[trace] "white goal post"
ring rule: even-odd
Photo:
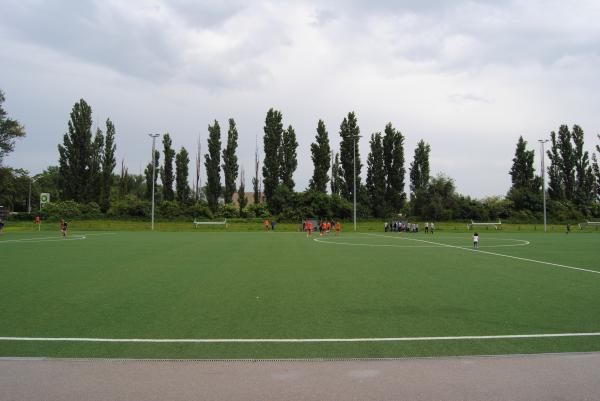
[[[198,226],[206,225],[215,226],[223,225],[225,228],[228,228],[227,218],[222,221],[200,221],[194,220],[193,222],[194,228],[198,228]]]
[[[488,227],[492,226],[496,229],[502,225],[501,220],[498,220],[498,222],[475,222],[472,220],[470,221],[472,222],[467,224],[467,228],[470,230],[474,227],[483,226]]]
[[[584,229],[584,228],[589,226],[593,226],[597,227],[600,226],[600,222],[588,221],[587,222],[579,223],[579,225],[578,225],[580,229]]]

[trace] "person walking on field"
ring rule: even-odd
[[[307,234],[307,238],[311,236],[313,228],[313,225],[311,221],[307,221],[305,226]]]
[[[5,224],[3,220],[1,218],[0,221],[0,236],[3,232],[3,231]]]
[[[337,236],[340,234],[341,229],[341,225],[339,221],[338,220],[335,224],[336,237]]]
[[[269,231],[269,220],[267,219],[265,219],[263,223],[265,230],[265,231]]]
[[[430,234],[434,234],[434,232],[435,226],[433,222],[431,222],[429,226],[430,232]]]
[[[67,234],[68,226],[68,222],[63,219],[62,221],[61,219],[61,233],[64,238],[66,238]]]
[[[477,232],[475,232],[473,236],[473,248],[477,249],[479,244],[479,236]]]
[[[428,234],[429,232],[429,223],[427,222],[425,222],[424,226],[425,230],[425,234]]]

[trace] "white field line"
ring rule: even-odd
[[[78,235],[74,236],[69,236],[65,238],[57,236],[53,237],[31,238],[20,239],[10,240],[4,240],[0,241],[0,244],[7,243],[28,243],[47,242],[62,241],[75,240],[79,240],[86,239],[86,236],[82,235]]]
[[[320,243],[324,243],[340,245],[356,246],[379,247],[411,248],[440,248],[446,246],[441,244],[433,245],[406,245],[384,244],[353,243],[349,242],[342,242],[329,240],[324,237],[317,237],[312,240]],[[488,238],[503,241],[519,241],[520,243],[500,245],[479,246],[482,248],[492,248],[507,247],[526,246],[530,244],[530,242],[525,240],[514,239],[510,239]],[[401,237],[396,238],[392,236],[384,235],[377,235],[383,237],[396,239],[400,238],[405,239]],[[367,234],[370,235],[375,235],[377,234]]]
[[[248,339],[241,338],[223,339],[152,339],[144,338],[140,339],[132,338],[91,338],[69,337],[0,337],[0,341],[26,341],[49,342],[86,342],[109,343],[321,343],[344,342],[400,342],[433,341],[474,340],[517,339],[542,338],[575,337],[596,337],[600,336],[600,332],[589,332],[585,333],[559,333],[537,334],[493,335],[449,336],[427,337],[394,337],[372,338],[302,338],[278,339],[274,338],[262,339],[256,339],[252,338]]]
[[[391,237],[386,235],[376,234],[364,234],[367,235],[395,238],[405,240],[422,242],[431,244],[435,244],[450,248],[460,249],[461,250],[480,253],[508,258],[518,260],[536,263],[541,264],[568,269],[579,271],[583,271],[596,274],[600,274],[600,271],[583,268],[574,267],[560,264],[537,260],[526,258],[503,254],[466,247],[457,246],[412,238],[398,237]]]
[[[406,245],[384,244],[376,244],[358,243],[342,242],[327,240],[323,238],[317,237],[312,240],[320,243],[341,245],[356,246],[379,247],[383,247],[406,248],[439,248],[442,246],[436,245]]]

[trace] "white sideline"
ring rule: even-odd
[[[315,338],[283,339],[247,339],[241,338],[235,339],[138,339],[116,338],[95,338],[61,337],[0,337],[0,341],[28,341],[51,342],[89,342],[112,343],[315,343],[338,342],[400,342],[423,341],[469,340],[513,339],[542,338],[571,337],[593,337],[600,336],[600,332],[590,332],[586,333],[560,333],[538,334],[494,335],[450,336],[428,337],[394,337],[372,338]]]
[[[593,270],[584,268],[580,268],[543,261],[503,254],[493,252],[470,248],[446,244],[423,240],[413,238],[399,237],[394,237],[386,235],[365,233],[365,235],[370,235],[374,236],[394,238],[406,240],[422,242],[431,244],[435,244],[446,247],[453,248],[474,252],[481,253],[509,258],[518,260],[525,261],[542,264],[574,270],[587,272],[596,274],[600,274],[600,271]]]

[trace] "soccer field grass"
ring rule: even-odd
[[[501,336],[600,332],[600,235],[593,233],[558,234],[489,232],[482,233],[480,250],[473,252],[469,233],[403,234],[353,234],[308,239],[302,233],[252,232],[73,232],[67,241],[52,233],[7,233],[0,240],[0,356],[117,357],[132,358],[332,358],[494,354],[542,352],[600,351],[600,335],[559,337],[444,339],[423,337]],[[279,342],[80,342],[84,339],[199,340],[283,340]],[[25,338],[47,339],[29,341]]]

